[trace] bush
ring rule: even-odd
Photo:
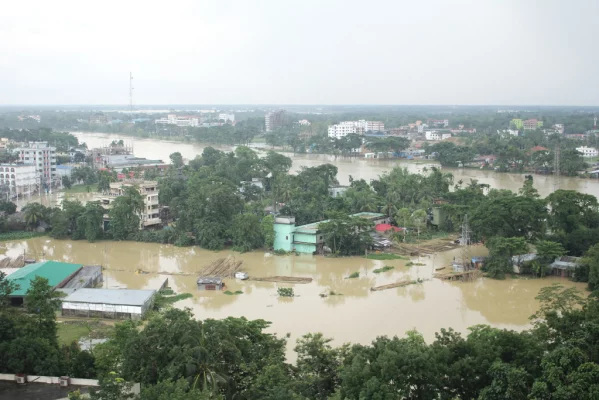
[[[351,274],[350,274],[348,278],[352,279],[354,278],[358,278],[359,276],[359,272],[355,272]]]
[[[380,273],[388,271],[394,269],[394,267],[385,265],[383,268],[374,269],[373,272],[376,273]]]
[[[277,291],[278,295],[282,297],[294,297],[294,292],[293,288],[278,288]]]
[[[243,292],[238,290],[239,291],[232,292],[228,290],[223,293],[226,295],[236,295],[243,294]]]
[[[403,259],[407,259],[407,258],[396,254],[388,253],[372,253],[374,254],[369,254],[365,257],[368,259],[379,260],[388,260]]]

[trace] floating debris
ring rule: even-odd
[[[248,279],[252,281],[273,282],[293,283],[304,284],[311,283],[314,278],[302,277],[279,276],[272,276],[270,277],[251,277]]]
[[[394,288],[401,287],[414,284],[418,284],[423,282],[423,280],[419,279],[417,280],[406,280],[400,281],[393,283],[390,284],[373,287],[371,287],[371,291],[380,291]]]

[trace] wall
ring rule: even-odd
[[[88,310],[92,311],[109,312],[140,314],[142,313],[142,306],[131,306],[121,305],[103,304],[89,303],[67,302],[66,301],[62,303],[62,309],[79,310],[87,311]]]
[[[282,224],[274,223],[275,238],[273,247],[275,251],[276,250],[291,251],[293,247],[292,244],[294,235],[292,231],[296,228],[294,224]]]
[[[60,377],[39,376],[31,375],[27,375],[27,382],[34,383],[32,382],[39,383],[56,384],[60,384]],[[70,384],[80,386],[99,386],[99,381],[94,379],[70,378]],[[16,379],[14,374],[0,374],[0,380],[7,381],[15,381]]]

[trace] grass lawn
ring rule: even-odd
[[[69,189],[65,188],[63,192],[66,194],[83,193],[87,193],[88,191],[88,186],[89,188],[89,192],[95,192],[97,187],[96,183],[91,185],[74,185]]]
[[[73,342],[73,341],[77,341],[81,338],[89,335],[89,331],[87,327],[83,325],[79,324],[66,323],[62,322],[63,323],[58,323],[58,338],[60,344],[69,344]]]

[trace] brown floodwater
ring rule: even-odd
[[[426,163],[403,160],[386,160],[355,158],[346,158],[320,154],[298,154],[284,153],[293,159],[292,171],[296,172],[303,167],[313,167],[326,163],[330,163],[338,167],[338,179],[341,184],[348,184],[350,175],[355,179],[364,179],[368,182],[395,167],[405,167],[414,172],[422,172],[423,167],[435,165],[432,161]],[[208,144],[196,144],[129,137],[116,134],[72,132],[82,142],[86,142],[89,148],[108,145],[112,140],[123,140],[132,145],[137,156],[152,159],[160,159],[169,163],[169,154],[179,151],[185,159],[192,159],[199,155]],[[522,185],[526,174],[497,173],[493,171],[472,169],[442,168],[444,172],[452,172],[455,182],[462,180],[466,184],[475,179],[482,183],[488,184],[493,188],[517,191]],[[599,180],[586,179],[567,177],[561,177],[559,187],[565,189],[575,190],[599,197]],[[542,175],[534,175],[534,185],[542,196],[546,196],[555,190],[556,186],[552,176]],[[228,146],[212,146],[219,149],[229,151],[234,148]],[[268,148],[257,144],[256,150],[265,150]]]
[[[83,241],[53,240],[46,237],[0,243],[0,253],[12,257],[25,253],[34,258],[86,264],[100,264],[106,267],[104,288],[157,289],[167,277],[170,285],[177,293],[190,292],[194,297],[177,302],[176,307],[190,307],[197,318],[245,317],[249,319],[263,319],[273,322],[270,331],[282,335],[290,333],[288,357],[294,359],[292,349],[296,339],[305,333],[321,332],[339,345],[345,342],[367,343],[381,335],[404,335],[406,331],[415,329],[422,333],[427,341],[433,341],[435,332],[450,327],[467,334],[467,328],[477,324],[488,324],[496,327],[519,330],[529,327],[529,316],[537,310],[538,302],[535,298],[541,288],[557,282],[584,290],[584,285],[560,278],[494,280],[482,278],[472,282],[447,282],[432,278],[434,269],[460,257],[459,249],[411,259],[424,266],[406,266],[407,260],[376,261],[359,257],[345,258],[326,258],[319,256],[277,256],[262,252],[240,253],[227,251],[213,252],[194,247],[180,248],[169,245],[129,242],[106,242],[90,243]],[[212,261],[230,254],[243,262],[243,270],[255,277],[279,275],[313,277],[312,283],[291,285],[252,281],[224,280],[230,292],[240,290],[243,294],[230,296],[221,292],[196,290],[196,273]],[[375,292],[370,287],[402,280],[423,278],[424,283]],[[278,298],[277,286],[294,288],[295,298]],[[485,255],[486,249],[481,246],[472,246],[471,255]],[[376,274],[372,270],[387,265],[394,267],[392,271]],[[321,299],[320,294],[331,291],[341,294]],[[352,272],[360,272],[359,278],[347,279]],[[160,272],[184,273],[192,275],[165,275]],[[150,274],[138,274],[135,270],[145,270]]]

